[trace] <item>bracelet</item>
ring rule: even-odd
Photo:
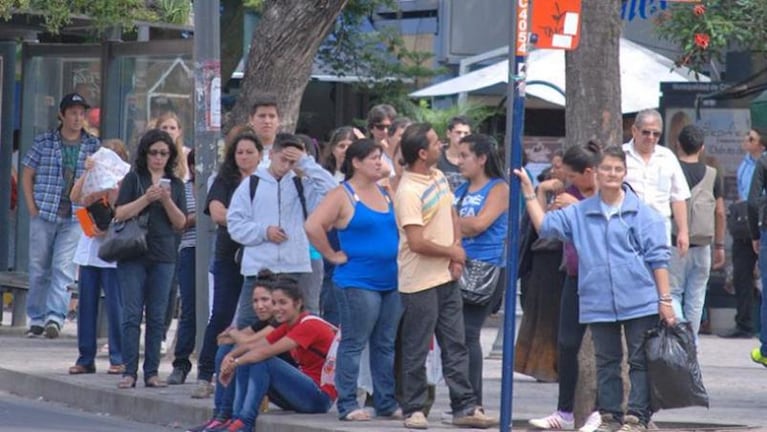
[[[724,243],[715,243],[715,249],[724,249],[725,247]]]
[[[673,302],[670,300],[659,300],[658,303],[662,305],[671,306],[673,306]]]
[[[530,195],[524,195],[524,199],[527,201],[531,201],[537,199],[537,196],[534,194]]]
[[[234,358],[233,361],[235,365],[235,367],[239,366],[239,358]]]
[[[674,298],[670,295],[672,294],[664,294],[659,296],[659,300],[668,301],[672,301],[673,299]]]

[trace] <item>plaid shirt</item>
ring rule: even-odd
[[[34,169],[35,173],[33,188],[33,196],[41,218],[51,222],[61,222],[58,211],[64,184],[64,174],[62,164],[62,138],[59,129],[57,129],[38,135],[35,139],[32,147],[25,156],[22,162],[24,166]],[[94,153],[100,146],[99,139],[84,132],[82,132],[81,145],[75,172],[75,179],[79,178],[85,171],[84,163],[86,158]],[[75,211],[81,206],[73,205],[72,218],[75,219]]]

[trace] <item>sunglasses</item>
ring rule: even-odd
[[[374,128],[380,130],[386,130],[392,125],[390,124],[386,124],[378,123],[373,125]]]
[[[660,137],[662,133],[658,131],[645,130],[641,130],[641,134],[644,136],[648,137],[651,136],[656,138]]]
[[[169,156],[170,152],[166,151],[158,150],[149,150],[148,153],[148,155],[153,156],[158,156],[165,157]]]

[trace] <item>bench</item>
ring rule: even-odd
[[[9,293],[13,296],[12,317],[12,326],[17,327],[26,327],[26,301],[29,288],[29,277],[27,273],[23,272],[14,272],[0,272],[0,293]],[[0,323],[2,323],[3,315],[3,308],[0,306]]]

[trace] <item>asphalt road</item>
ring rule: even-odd
[[[142,432],[171,431],[172,429],[160,426],[133,422],[107,416],[88,413],[59,404],[45,401],[24,399],[0,391],[0,432],[127,432]]]

